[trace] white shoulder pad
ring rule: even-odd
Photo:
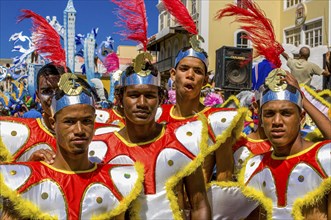
[[[67,208],[68,206],[65,202],[64,194],[60,188],[57,183],[51,180],[46,180],[44,181],[36,184],[31,187],[26,191],[21,194],[22,197],[32,202],[37,205],[40,209],[40,210],[49,214],[53,216],[55,215],[60,219],[67,219],[67,212],[68,212]]]
[[[238,111],[234,110],[230,110],[228,111],[221,111],[213,113],[208,116],[208,119],[214,134],[215,134],[216,137],[221,134],[222,134],[224,130],[225,130],[230,126],[233,119],[238,113]]]
[[[53,151],[53,148],[47,144],[38,144],[34,146],[26,151],[18,158],[17,159],[16,161],[26,162],[35,151],[42,149],[47,149],[51,151]]]
[[[30,167],[23,165],[0,165],[0,172],[3,176],[4,177],[4,181],[7,186],[8,187],[13,190],[16,190],[26,182],[31,175],[31,171]]]
[[[321,166],[328,176],[329,178],[331,175],[331,143],[328,143],[319,149],[319,150],[317,154],[317,159]]]
[[[113,126],[109,125],[109,126],[97,128],[95,132],[95,135],[105,134],[107,133],[111,133],[115,131],[119,131],[120,129],[120,127],[118,126]]]
[[[101,163],[105,156],[108,150],[107,144],[102,141],[92,141],[89,146],[88,152],[89,160],[94,163],[94,162],[99,163]]]
[[[95,121],[98,122],[102,123],[106,123],[107,121],[110,117],[109,113],[106,111],[98,109],[96,109],[95,115],[96,113],[96,117]]]
[[[97,215],[109,212],[117,207],[119,203],[118,199],[115,196],[107,187],[99,183],[96,183],[91,185],[87,188],[83,198],[82,197],[81,212],[80,218],[83,219],[91,219],[92,215]]]
[[[263,155],[259,155],[255,156],[249,160],[248,161],[245,168],[244,183],[247,183],[248,180],[259,165],[261,162],[263,158]]]
[[[126,196],[127,196],[133,189],[138,178],[138,174],[134,166],[118,166],[120,167],[115,167],[110,170],[110,174],[113,181],[115,185],[124,198]]]
[[[297,198],[301,198],[303,197],[308,193],[318,188],[323,180],[322,178],[312,167],[305,163],[300,163],[295,166],[290,174],[289,178],[287,182],[287,203],[289,204],[293,204]]]
[[[199,154],[201,150],[200,147],[202,132],[203,127],[202,122],[198,120],[199,121],[188,122],[187,124],[183,125],[176,129],[175,134],[179,142],[185,147],[193,154],[195,155],[195,156]]]
[[[0,121],[0,128],[1,132],[0,133],[2,140],[3,143],[10,153],[13,155],[26,143],[30,135],[30,131],[28,127],[26,125],[14,122],[12,122]]]

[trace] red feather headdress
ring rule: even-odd
[[[166,9],[171,15],[175,17],[178,23],[182,26],[189,32],[195,35],[199,34],[198,33],[196,25],[190,14],[187,9],[185,5],[179,0],[162,0],[163,3]]]
[[[23,9],[21,10],[23,14],[18,18],[18,23],[25,19],[31,18],[33,23],[32,30],[32,41],[38,53],[44,55],[42,56],[57,65],[64,67],[66,72],[66,63],[65,52],[61,45],[60,40],[60,36],[52,26],[48,23],[46,19],[30,10]]]
[[[281,67],[281,62],[279,56],[284,50],[284,49],[280,43],[276,41],[276,39],[272,23],[270,19],[266,18],[265,13],[260,9],[258,5],[251,0],[242,0],[242,6],[232,4],[228,4],[226,8],[219,10],[216,16],[216,19],[220,19],[224,17],[236,16],[235,21],[240,22],[246,24],[241,26],[242,29],[248,32],[247,38],[253,42],[255,48],[260,55],[264,55],[266,59],[275,65],[275,67]]]
[[[148,25],[147,20],[145,5],[143,0],[110,0],[114,3],[120,8],[117,11],[117,15],[120,20],[119,22],[116,22],[117,26],[124,27],[124,30],[119,33],[127,39],[137,41],[142,43],[145,52],[147,49],[147,42],[148,44],[147,35],[147,29]]]

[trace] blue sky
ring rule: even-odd
[[[67,4],[67,0],[0,0],[0,58],[12,58],[21,54],[16,52],[11,52],[13,46],[12,42],[8,41],[12,34],[23,31],[22,35],[31,36],[31,31],[30,30],[32,26],[31,19],[27,19],[17,24],[17,17],[21,14],[20,9],[29,9],[44,17],[49,16],[56,16],[58,21],[63,25],[63,11]],[[107,39],[105,38],[111,35],[115,41],[115,49],[119,45],[135,45],[138,43],[131,41],[124,41],[122,36],[116,34],[120,29],[114,26],[114,22],[118,20],[114,14],[114,10],[117,6],[108,0],[73,0],[74,6],[77,12],[76,17],[76,34],[80,33],[85,35],[90,32],[92,28],[100,28],[96,40],[98,44]],[[158,32],[157,31],[158,11],[156,7],[158,0],[145,0],[148,20],[148,37]]]

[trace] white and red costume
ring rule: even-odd
[[[207,192],[212,211],[212,219],[218,219],[225,218],[232,219],[241,218],[247,216],[256,206],[256,202],[246,199],[242,193],[238,184],[229,182],[223,185],[223,182],[211,182],[208,187],[208,191]],[[232,135],[236,135],[242,131],[242,127],[246,114],[246,108],[241,108],[237,109],[233,108],[220,108],[206,107],[205,109],[189,118],[198,118],[201,113],[207,118],[208,124],[208,145],[206,155],[213,153],[226,139]],[[176,122],[184,120],[186,119],[183,117],[178,117],[173,115],[174,105],[169,104],[161,105],[162,113],[158,121],[161,123]],[[242,210],[244,206],[247,210]]]
[[[80,219],[89,219],[93,216],[97,216],[102,215],[102,219],[114,217],[125,211],[128,206],[138,195],[142,189],[143,174],[141,165],[135,167],[130,165],[105,165],[95,164],[93,168],[89,170],[76,172],[60,170],[53,167],[43,162],[22,162],[0,165],[1,181],[2,189],[0,193],[2,198],[8,199],[16,212],[22,217],[34,219],[49,219],[51,216],[69,220]]]
[[[258,155],[248,160],[244,170],[239,177],[239,181],[245,185],[244,190],[245,195],[249,197],[254,198],[259,201],[266,210],[269,217],[273,219],[298,219],[303,218],[301,212],[300,208],[306,205],[312,205],[320,199],[322,199],[331,188],[331,162],[330,158],[331,148],[331,140],[320,142],[314,144],[309,148],[297,154],[286,157],[276,157],[272,151],[262,155]]]
[[[186,121],[164,125],[163,129],[159,136],[153,140],[148,142],[135,144],[129,143],[116,132],[109,134],[98,135],[99,141],[92,141],[92,146],[95,146],[94,151],[104,152],[103,156],[98,153],[94,154],[103,158],[103,162],[107,163],[124,164],[132,164],[135,162],[141,162],[144,166],[145,170],[144,191],[144,195],[138,197],[139,205],[133,207],[140,207],[137,211],[142,219],[171,219],[179,213],[179,208],[172,190],[179,181],[193,172],[197,167],[201,165],[203,158],[201,151],[207,147],[202,144],[203,136],[207,136],[207,131],[203,129],[203,123],[199,120]],[[173,206],[169,206],[172,202]]]
[[[1,160],[8,162],[15,161],[27,161],[32,154],[34,152],[40,149],[48,149],[56,152],[56,142],[55,137],[48,129],[41,118],[35,119],[8,117],[2,116],[4,117],[0,117],[0,129],[1,131],[0,136],[2,143],[0,146],[0,154]],[[95,134],[101,134],[115,131],[120,129],[120,127],[116,125],[108,124],[95,123],[95,127],[96,129]]]
[[[268,152],[272,150],[271,143],[266,139],[257,140],[247,137],[247,135],[243,134],[241,136],[233,146],[232,148],[233,150],[234,161],[235,171],[236,174],[240,171],[244,162],[252,155],[259,155]]]
[[[96,109],[96,122],[103,123],[111,124],[115,124],[121,126],[125,125],[125,120],[123,116],[122,116],[115,110],[111,108],[112,109]]]

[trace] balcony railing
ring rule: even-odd
[[[155,65],[159,71],[160,72],[164,72],[170,69],[174,66],[174,57],[170,56],[172,57],[169,57],[163,60],[156,62]]]

